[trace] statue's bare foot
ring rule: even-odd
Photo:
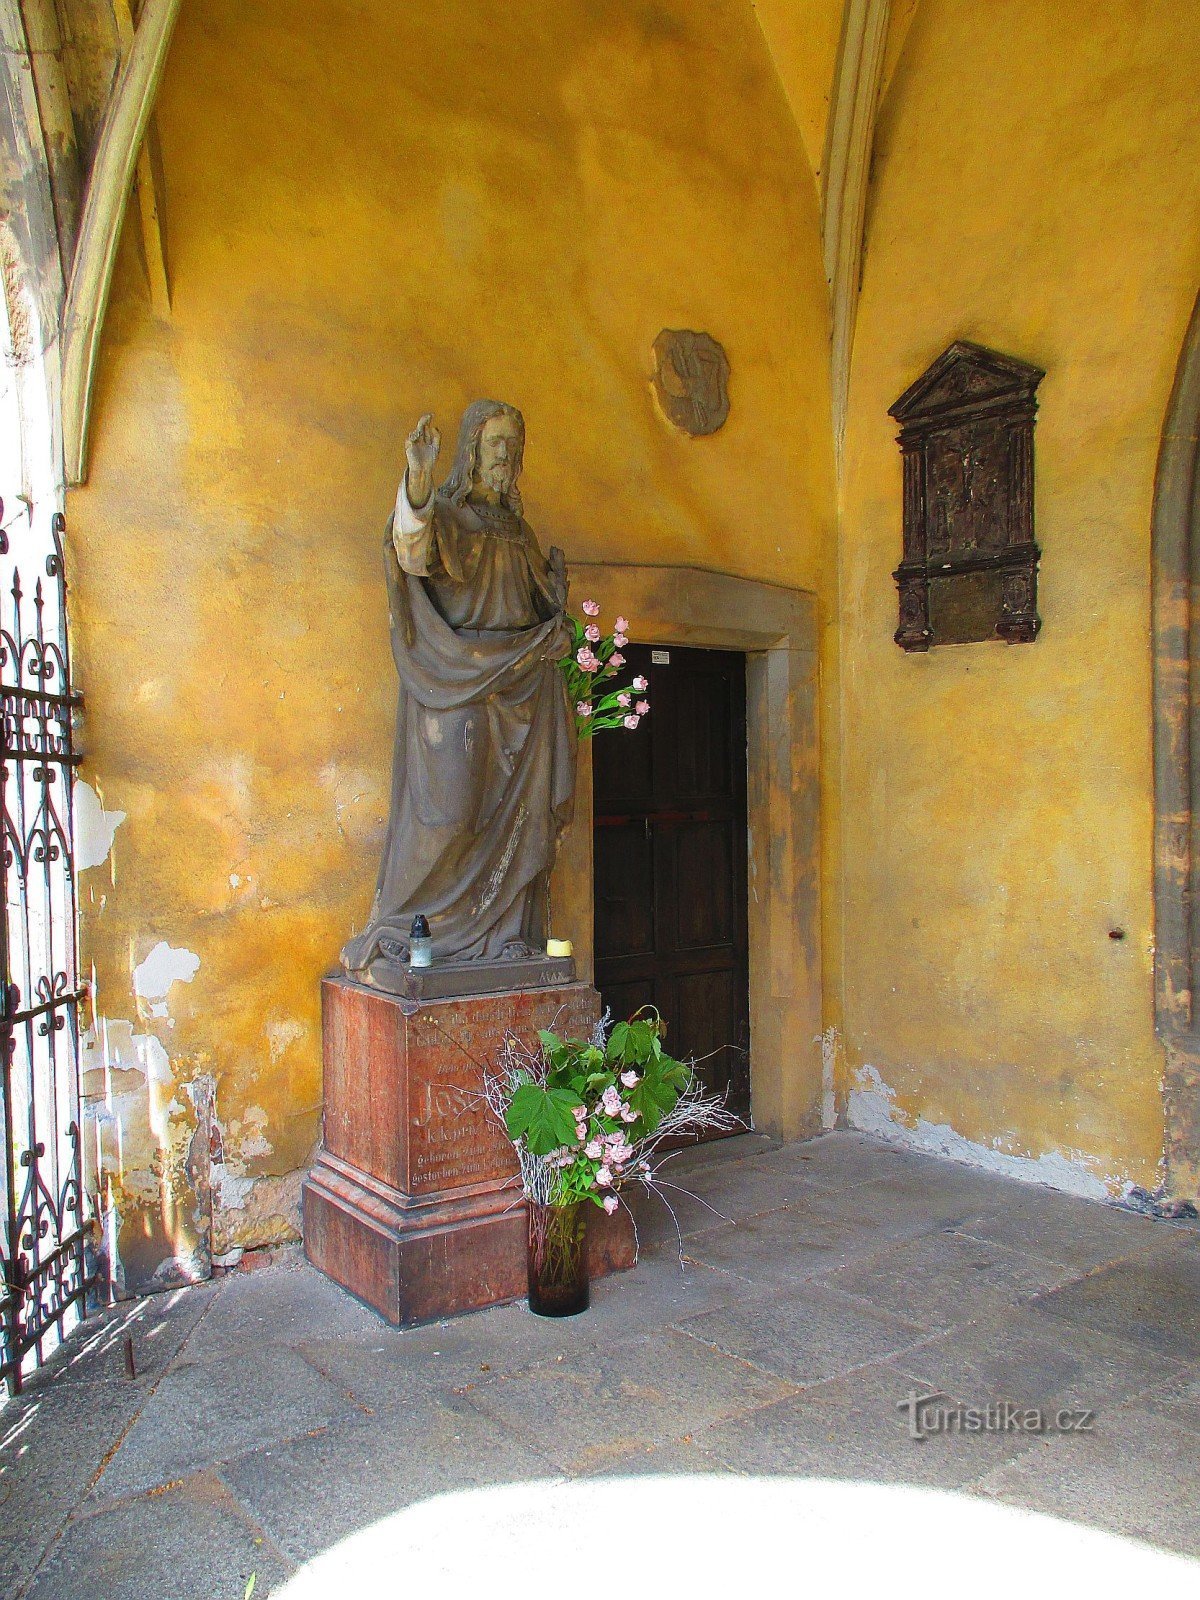
[[[527,960],[533,958],[537,953],[524,939],[516,939],[507,942],[502,948],[500,955],[500,960]]]

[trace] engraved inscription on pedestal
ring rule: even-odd
[[[511,998],[507,1006],[483,1003],[444,1005],[419,1012],[409,1020],[408,1063],[409,1078],[408,1187],[412,1194],[427,1194],[518,1177],[518,1169],[513,1147],[486,1107],[481,1090],[480,1063],[496,1058],[513,1018]],[[568,1031],[591,1031],[591,1011],[575,1016],[576,1007],[567,1006],[559,1023]],[[547,1021],[530,1017],[532,1033]]]
[[[479,1101],[478,1095],[462,1085],[442,1081],[424,1083],[415,1097],[410,1125],[410,1181],[413,1192],[442,1191],[517,1174],[512,1149]]]

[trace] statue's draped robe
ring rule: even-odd
[[[565,619],[566,580],[548,566],[524,518],[498,523],[439,493],[422,513],[411,510],[403,484],[384,547],[393,649],[399,680],[390,819],[370,925],[342,953],[346,969],[363,972],[375,959],[404,960],[414,914],[428,917],[437,959],[500,959],[545,946],[549,873],[559,834],[570,817],[575,782],[576,738],[563,675],[556,663],[571,646]]]

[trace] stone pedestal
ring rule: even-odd
[[[586,984],[415,1002],[338,976],[323,980],[324,1140],[303,1191],[304,1244],[309,1261],[395,1324],[408,1325],[520,1297],[526,1293],[526,1222],[513,1149],[481,1100],[481,1064],[495,1055],[507,1031],[528,1039],[547,1026],[574,1037],[587,1037],[599,1013],[599,996]],[[633,1230],[626,1213],[608,1219],[597,1207],[589,1221],[589,1255],[593,1276],[634,1263]]]

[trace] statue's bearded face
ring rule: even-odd
[[[513,488],[517,477],[521,442],[520,424],[512,417],[502,415],[490,418],[484,425],[479,440],[474,482],[481,488],[494,494],[505,495]]]

